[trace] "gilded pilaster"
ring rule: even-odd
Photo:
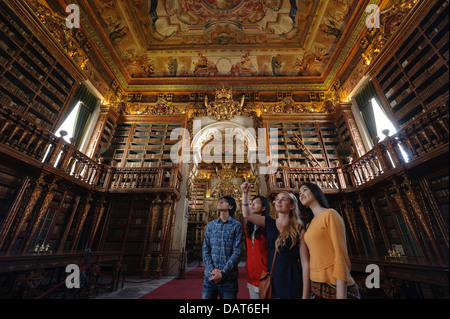
[[[14,201],[14,202],[9,210],[7,215],[0,229],[0,248],[4,246],[8,234],[12,228],[13,224],[17,217],[21,203],[26,192],[30,185],[31,181],[30,177],[25,177],[23,181],[20,189]]]
[[[33,220],[33,225],[27,239],[24,249],[28,249],[27,248],[34,234],[41,223],[41,222],[43,218],[47,212],[49,206],[52,201],[55,194],[53,191],[57,186],[55,180],[53,180],[51,184],[48,186],[48,190],[38,213],[34,221]]]
[[[423,254],[424,250],[421,243],[420,237],[417,231],[416,224],[415,226],[414,222],[409,213],[405,203],[400,193],[399,193],[397,188],[396,187],[390,190],[394,193],[394,198],[407,225],[414,239],[419,246],[422,251]]]
[[[168,250],[169,249],[168,245],[170,241],[168,237],[170,225],[170,214],[172,210],[173,205],[173,201],[171,197],[167,197],[163,202],[162,217],[162,226],[161,233],[160,250],[158,260],[158,267],[156,271],[157,275],[161,275],[163,271],[162,266],[164,260],[167,260]]]
[[[355,215],[355,213],[351,205],[351,202],[347,199],[345,199],[343,203],[343,209],[349,225],[350,227],[351,232],[357,247],[358,251],[359,254],[360,252],[359,250],[360,244],[357,227]]]
[[[36,180],[36,185],[31,196],[29,201],[19,221],[16,226],[15,230],[8,248],[7,254],[9,254],[15,242],[25,223],[31,214],[37,202],[43,191],[44,187],[46,183],[44,179],[44,174],[40,174],[42,175]]]
[[[437,226],[448,249],[449,247],[449,229],[448,225],[445,221],[443,214],[441,210],[437,204],[433,193],[430,188],[429,181],[423,178],[419,182],[426,198],[428,199],[428,203],[430,206],[435,219],[437,223]],[[425,206],[424,202],[425,200],[423,197],[422,193],[420,193],[419,196],[423,206]]]
[[[414,193],[411,180],[410,181],[406,176],[404,181],[401,185],[407,197],[415,215],[418,220],[422,226],[429,240],[441,262],[443,262],[438,248],[435,240],[436,236],[434,232],[431,224],[430,217],[428,211],[426,207],[421,207],[415,193]]]
[[[81,207],[81,215],[78,220],[80,220],[79,221],[76,227],[75,233],[72,244],[71,251],[75,250],[74,249],[82,229],[84,225],[86,219],[91,207],[92,195],[92,193],[89,193],[84,200],[84,201]]]
[[[152,201],[151,208],[150,207],[151,213],[151,222],[150,226],[149,243],[148,251],[149,251],[150,255],[153,249],[153,244],[155,237],[156,232],[156,228],[158,224],[159,217],[162,209],[161,205],[161,201],[159,197],[161,195],[157,194],[156,198]]]
[[[89,247],[92,247],[93,241],[97,231],[99,225],[105,210],[106,206],[106,201],[103,197],[95,207],[93,222],[93,224],[90,235]]]
[[[376,238],[374,226],[374,217],[371,208],[366,204],[361,196],[361,194],[358,194],[359,203],[359,209],[361,213],[363,219],[366,226],[373,245],[376,251],[377,251],[376,244]]]

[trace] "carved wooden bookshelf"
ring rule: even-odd
[[[408,27],[405,35],[406,39],[401,46],[397,48],[392,56],[386,58],[387,62],[378,69],[373,79],[385,107],[392,115],[394,120],[400,128],[415,119],[418,115],[432,108],[448,99],[448,81],[449,35],[448,0],[440,0],[435,3],[420,23],[412,28]]]
[[[114,151],[113,159],[117,164],[118,167],[130,167],[134,168],[147,167],[170,166],[175,165],[171,159],[170,154],[173,147],[177,147],[176,144],[180,141],[181,135],[176,140],[171,138],[171,134],[172,130],[183,127],[180,123],[157,123],[121,123],[116,125],[111,142],[111,147]]]
[[[337,153],[337,148],[341,147],[341,143],[336,126],[334,122],[310,121],[268,121],[267,126],[269,139],[270,153],[273,159],[277,159],[280,166],[299,167],[317,167],[316,162],[322,167],[330,167],[333,161],[339,160]],[[301,140],[302,145],[306,146],[306,150],[299,146],[296,141],[298,136]]]
[[[16,109],[41,126],[49,130],[53,130],[71,95],[72,90],[76,84],[75,80],[56,59],[43,42],[38,39],[34,32],[25,25],[5,2],[0,2],[0,102],[4,105]]]

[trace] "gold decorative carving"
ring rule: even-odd
[[[7,254],[9,253],[13,246],[15,242],[25,223],[29,217],[43,191],[43,189],[46,183],[44,179],[44,174],[41,174],[39,178],[36,181],[36,185],[31,196],[30,200],[29,200],[24,212],[20,218],[20,220],[17,224],[14,230],[14,234],[12,237]]]
[[[397,0],[392,6],[380,12],[380,28],[373,28],[369,30],[365,38],[361,39],[360,45],[363,49],[367,49],[361,55],[365,64],[370,65],[374,59],[378,56],[388,40],[396,31],[404,19],[406,15],[410,10],[419,0]]]
[[[218,176],[222,181],[217,184],[211,191],[211,196],[217,199],[227,195],[232,197],[236,199],[240,199],[240,192],[238,187],[231,181],[237,174],[238,169],[236,166],[233,170],[231,162],[230,164],[223,164],[221,169],[216,168],[216,172]]]
[[[416,227],[408,212],[407,208],[400,193],[399,193],[397,189],[393,189],[391,190],[395,192],[394,194],[394,198],[396,202],[400,209],[401,213],[403,216],[409,229],[411,232],[416,242],[420,245],[419,236],[417,232]]]
[[[360,243],[358,233],[356,219],[354,211],[349,200],[344,200],[343,207],[344,212],[349,223],[350,229],[351,231],[356,244],[357,244],[357,247],[360,247]]]
[[[220,178],[224,181],[229,181],[234,177],[237,175],[237,168],[236,166],[233,170],[231,162],[230,164],[222,164],[222,168],[219,170],[217,166],[216,168],[216,172],[219,177]]]
[[[161,195],[157,194],[157,197],[152,201],[151,212],[151,226],[150,231],[149,246],[148,250],[150,254],[151,254],[157,225],[162,208],[161,205],[161,201],[159,197]]]
[[[79,48],[78,43],[76,39],[83,40],[85,38],[81,31],[76,28],[67,28],[65,24],[66,16],[61,16],[51,11],[50,9],[43,5],[38,1],[29,1],[28,3],[38,18],[46,27],[54,37],[61,45],[66,52],[83,71],[85,69],[89,60],[83,50]],[[83,48],[86,52],[90,51],[90,46],[87,42]]]
[[[168,237],[170,224],[170,214],[172,210],[173,206],[173,201],[171,197],[169,197],[164,200],[163,205],[162,226],[161,239],[161,243],[160,252],[165,255],[166,251],[168,251],[168,247],[169,239]]]
[[[329,100],[322,102],[306,103],[298,104],[290,97],[286,97],[278,104],[267,106],[262,103],[261,108],[262,112],[268,114],[274,114],[281,113],[285,114],[304,113],[332,113],[334,110],[334,106],[333,102]]]
[[[374,226],[374,215],[371,208],[369,203],[366,204],[363,199],[361,195],[362,194],[358,194],[359,204],[359,209],[363,218],[365,224],[366,224],[368,232],[373,244],[375,248],[376,246],[376,238]]]
[[[84,206],[82,209],[82,213],[80,217],[79,222],[77,226],[74,238],[74,243],[73,241],[72,249],[76,248],[75,247],[75,245],[80,234],[87,216],[87,215],[89,212],[91,205],[92,198],[92,194],[90,192],[86,198],[84,202]]]
[[[96,233],[102,217],[104,213],[106,206],[106,201],[104,198],[99,201],[99,206],[98,204],[95,208],[94,217],[94,223],[91,230],[90,240],[89,247],[91,247]]]
[[[162,98],[159,98],[155,106],[148,106],[141,114],[163,115],[167,115],[182,114],[182,112],[176,107],[169,103],[166,99]]]
[[[436,237],[433,228],[431,224],[429,213],[425,206],[422,208],[419,203],[418,199],[413,189],[412,181],[406,178],[402,184],[403,189],[407,197],[415,215],[422,226],[436,253],[438,257],[442,261],[439,250],[435,241]]]
[[[232,98],[232,89],[223,86],[216,90],[215,101],[209,102],[206,94],[205,93],[204,102],[207,116],[214,115],[214,118],[218,121],[229,120],[233,119],[235,115],[241,115],[243,111],[242,109],[244,104],[245,95],[243,95],[240,102],[234,101]]]

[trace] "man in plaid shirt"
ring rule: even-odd
[[[222,299],[236,299],[238,291],[238,265],[241,255],[243,242],[242,237],[242,225],[233,218],[236,208],[236,202],[231,196],[225,196],[220,198],[218,204],[219,218],[209,223],[206,228],[202,250],[205,269],[205,274],[202,292],[202,299],[217,299],[218,295]]]

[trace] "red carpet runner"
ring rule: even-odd
[[[140,298],[141,299],[201,299],[202,286],[204,274],[204,267],[197,267],[184,274],[183,279],[174,279]],[[239,277],[238,282],[239,286],[238,299],[248,299],[249,297],[245,272],[245,267],[239,267]]]

